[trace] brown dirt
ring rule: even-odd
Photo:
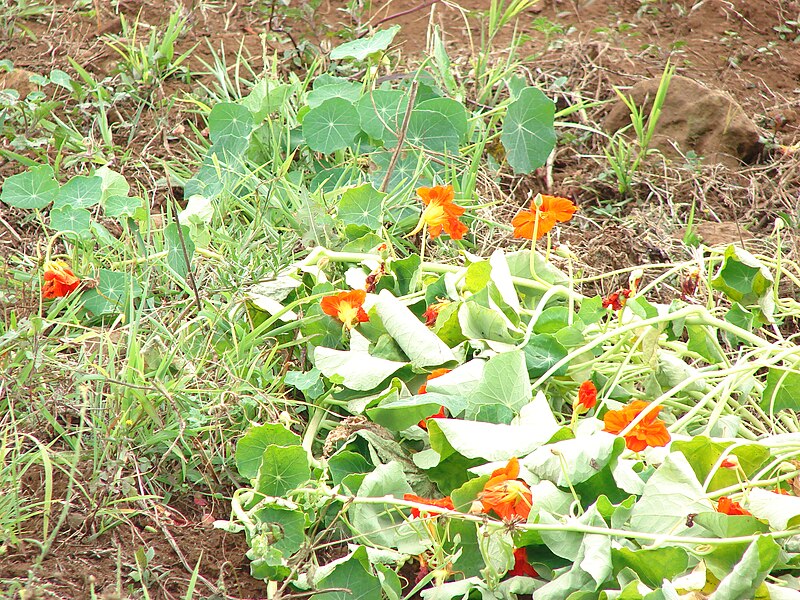
[[[153,552],[145,570],[147,587],[152,598],[173,598],[184,597],[192,571],[200,563],[196,593],[202,598],[256,598],[265,595],[265,583],[250,577],[244,536],[225,533],[212,527],[213,519],[228,519],[231,509],[226,502],[196,494],[173,499],[168,504],[158,501],[123,501],[115,506],[114,514],[126,514],[125,522],[111,525],[103,520],[103,505],[97,504],[100,494],[90,499],[79,488],[92,489],[99,484],[81,477],[81,473],[92,473],[91,465],[79,469],[73,489],[68,491],[69,475],[59,470],[54,471],[49,527],[50,531],[58,523],[66,498],[71,498],[69,511],[49,552],[38,565],[41,546],[33,540],[42,540],[44,523],[41,507],[45,496],[45,473],[35,464],[23,476],[20,490],[28,505],[39,510],[22,524],[18,544],[6,546],[4,555],[0,555],[0,589],[5,587],[10,593],[23,587],[32,598],[89,598],[93,590],[101,599],[140,597],[142,584],[134,580],[137,569],[136,552]]]
[[[536,57],[526,64],[529,77],[545,88],[561,108],[575,102],[577,92],[589,100],[614,99],[613,86],[627,86],[660,75],[668,57],[681,74],[731,94],[760,128],[766,142],[788,146],[800,141],[800,45],[794,41],[800,32],[792,30],[800,12],[800,2],[788,0],[673,0],[544,0],[524,14],[519,29],[529,37],[522,51]],[[708,240],[753,242],[751,235],[769,231],[778,213],[797,214],[800,176],[796,156],[768,155],[756,166],[737,168],[657,162],[650,166],[656,175],[637,180],[632,199],[621,200],[612,181],[603,176],[602,141],[595,138],[560,144],[553,166],[527,178],[508,178],[508,203],[498,211],[510,217],[532,189],[572,196],[581,206],[581,216],[561,234],[586,261],[588,271],[602,271],[685,256],[680,227],[694,199],[702,237]],[[202,553],[201,576],[232,598],[264,596],[263,583],[249,579],[243,537],[227,535],[204,524],[204,512],[225,519],[228,510],[224,503],[200,507],[189,497],[175,502],[131,505],[129,520],[99,535],[92,531],[92,502],[74,508],[40,568],[30,577],[28,572],[39,553],[36,543],[9,544],[0,558],[0,583],[27,587],[39,597],[88,598],[90,586],[111,599],[119,576],[123,594],[138,594],[131,576],[136,548],[154,548],[150,593],[153,598],[182,598],[192,569]],[[468,53],[480,40],[477,26],[465,27],[464,15],[487,6],[488,0],[460,0],[465,12],[444,1],[402,0],[374,2],[375,12],[353,20],[343,12],[346,0],[329,0],[300,20],[254,9],[256,2],[228,0],[214,3],[198,3],[178,50],[196,47],[189,62],[194,69],[211,60],[210,48],[224,47],[230,56],[241,47],[257,73],[271,56],[309,42],[326,50],[336,44],[335,33],[372,23],[403,25],[397,42],[405,60],[418,60],[426,46],[429,22],[442,25],[458,77],[469,75]],[[120,31],[120,19],[105,9],[98,23],[88,12],[76,12],[73,0],[56,0],[54,16],[23,23],[33,35],[16,34],[0,41],[0,54],[22,69],[41,74],[58,67],[75,76],[69,56],[99,79],[111,74],[119,58],[103,41]],[[121,99],[111,111],[115,134],[132,150],[129,159],[112,164],[162,203],[166,188],[157,160],[186,160],[184,136],[191,139],[200,121],[188,102],[164,103],[197,85],[173,81],[154,91],[155,103],[134,123],[134,104]],[[38,228],[20,212],[0,206],[0,258],[19,251],[36,256]],[[119,9],[127,18],[151,26],[164,25],[173,3],[121,0]],[[22,485],[32,503],[43,498],[41,472],[31,470]],[[583,125],[597,126],[611,107],[607,104],[584,112]],[[21,538],[42,539],[42,518],[26,520]],[[0,158],[0,179],[23,169],[19,163]],[[66,478],[57,475],[54,499],[64,499]],[[510,38],[507,32],[496,39],[497,56],[501,58]],[[610,218],[599,213],[600,208],[617,205],[617,216]],[[199,582],[203,597],[219,597],[209,585]],[[55,502],[51,524],[56,520],[62,504]]]

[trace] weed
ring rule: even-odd
[[[54,2],[51,0],[0,0],[0,32],[5,38],[10,38],[18,32],[35,39],[35,35],[22,21],[35,19],[41,17],[52,14],[54,10]]]
[[[647,157],[650,150],[650,144],[656,128],[669,86],[670,81],[676,68],[667,62],[649,114],[645,116],[643,109],[635,104],[632,99],[624,95],[620,90],[616,90],[618,96],[630,111],[631,127],[635,135],[634,139],[630,142],[626,137],[629,128],[622,129],[611,137],[605,150],[605,155],[616,178],[619,193],[624,196],[630,191],[634,174],[638,172],[643,160]]]
[[[171,13],[164,30],[151,29],[149,37],[145,43],[139,41],[139,29],[141,24],[137,17],[132,26],[121,14],[122,31],[120,35],[106,41],[107,45],[120,55],[120,60],[117,69],[127,90],[135,97],[145,102],[150,102],[152,94],[169,78],[173,77],[189,82],[190,72],[182,65],[195,48],[193,47],[178,56],[175,45],[185,33],[189,22],[189,16],[180,9]]]

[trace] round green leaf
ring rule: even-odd
[[[375,139],[382,140],[388,144],[396,143],[398,130],[408,106],[408,94],[398,90],[376,90],[361,97],[357,105],[362,130]]]
[[[168,252],[166,260],[168,265],[182,278],[185,278],[188,273],[195,247],[190,235],[190,228],[182,225],[181,234],[182,232],[183,244],[176,223],[172,223],[165,228],[164,233]]]
[[[61,232],[73,232],[83,238],[90,237],[91,233],[91,214],[86,210],[82,208],[74,208],[70,206],[52,209],[50,213],[50,227],[55,230]]]
[[[253,116],[250,110],[245,106],[233,103],[219,103],[214,106],[208,118],[208,123],[211,142],[216,142],[222,138],[229,137],[246,138],[251,132],[254,125]]]
[[[338,216],[346,225],[363,225],[372,230],[379,228],[382,222],[382,205],[386,194],[375,189],[369,182],[360,186],[347,190],[343,195],[339,203]]]
[[[58,192],[59,186],[54,177],[53,169],[48,165],[40,165],[28,171],[7,178],[3,184],[0,199],[9,206],[25,209],[42,209],[52,202]]]
[[[349,147],[357,135],[361,131],[358,112],[353,104],[342,98],[330,98],[308,112],[304,118],[302,127],[304,136],[308,145],[312,150],[326,154]]]
[[[256,488],[258,492],[267,496],[283,497],[290,491],[300,486],[309,480],[310,472],[307,453],[301,446],[285,446],[269,445],[264,451],[257,477]]]
[[[139,197],[117,196],[111,196],[103,202],[104,216],[117,218],[125,216],[135,218],[139,211],[143,210],[143,200]]]
[[[264,452],[269,445],[285,446],[300,445],[300,436],[290,431],[280,424],[265,424],[250,428],[247,432],[236,444],[235,458],[237,469],[242,476],[250,479],[257,476]]]
[[[314,108],[320,105],[329,98],[342,98],[353,104],[357,103],[361,95],[362,86],[358,83],[342,78],[325,75],[316,78],[314,82],[313,88],[308,94],[306,100],[309,107]]]
[[[508,162],[516,172],[529,173],[544,164],[555,145],[556,138],[553,125],[555,109],[554,103],[537,88],[529,87],[521,91],[518,98],[510,104],[505,118],[501,135],[501,141],[505,149]]]
[[[81,176],[80,175],[72,178],[61,188],[54,199],[53,209],[66,207],[79,208],[89,208],[98,204],[101,200],[103,193],[103,178],[95,176]]]
[[[248,108],[252,114],[255,122],[260,123],[270,114],[278,111],[292,93],[292,86],[289,84],[281,84],[269,79],[263,79],[254,86],[249,95],[242,100],[242,105]]]
[[[467,130],[467,119],[466,110],[462,104],[451,99],[445,98],[434,98],[421,103],[415,107],[410,116],[407,134],[407,139],[411,144],[424,147],[435,152],[456,151]]]
[[[100,268],[97,287],[84,292],[82,296],[84,308],[95,315],[119,312],[123,311],[126,307],[129,295],[137,296],[141,294],[142,290],[138,283],[128,274]]]

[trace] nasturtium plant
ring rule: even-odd
[[[230,519],[215,526],[246,536],[252,576],[265,580],[267,592],[323,599],[579,599],[792,597],[800,564],[800,428],[795,417],[800,393],[800,356],[795,337],[780,328],[796,316],[796,300],[780,297],[794,266],[738,248],[697,248],[691,261],[630,279],[597,295],[609,276],[582,273],[569,249],[556,243],[559,228],[573,227],[578,200],[533,192],[515,216],[493,211],[482,182],[532,172],[546,163],[555,145],[555,103],[518,73],[504,74],[477,103],[459,77],[438,33],[434,32],[432,60],[401,77],[384,76],[397,26],[335,47],[328,70],[301,77],[265,75],[242,98],[216,102],[205,110],[209,140],[198,142],[198,168],[169,174],[166,184],[184,191],[161,215],[152,215],[148,196],[107,165],[68,178],[44,164],[3,181],[0,202],[40,218],[47,242],[28,279],[41,289],[42,313],[67,313],[88,336],[109,323],[123,333],[133,369],[117,372],[116,354],[100,375],[109,380],[140,373],[183,413],[179,436],[207,434],[209,412],[227,410],[246,431],[235,438],[221,429],[238,489],[232,494]],[[181,384],[181,394],[161,380],[172,370],[191,383],[214,363],[239,387],[211,407],[197,400],[209,385]],[[179,363],[173,349],[138,341],[135,325],[163,312],[171,319],[164,329],[197,353]],[[130,386],[119,428],[143,428],[144,416],[161,426],[145,386]],[[173,432],[153,429],[159,444],[176,452],[193,450],[164,443]],[[235,264],[234,272],[216,273],[221,260]]]

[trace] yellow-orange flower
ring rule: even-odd
[[[671,439],[665,425],[657,416],[661,408],[660,406],[651,411],[625,435],[627,449],[638,452],[649,446],[655,447],[667,445]],[[636,400],[619,410],[608,410],[604,416],[604,431],[614,434],[619,434],[645,409],[650,405],[647,401]]]
[[[540,239],[554,227],[557,222],[568,222],[579,208],[572,201],[566,198],[545,195],[541,195],[541,206],[537,206],[535,199],[531,203],[531,209],[527,211],[522,211],[513,218],[512,225],[514,227],[513,238],[521,238],[532,239],[536,230],[536,239]]]
[[[468,227],[459,221],[459,217],[465,212],[464,208],[453,203],[454,191],[452,185],[418,188],[417,193],[426,207],[423,212],[417,226],[411,235],[415,234],[426,225],[431,238],[436,238],[443,232],[448,234],[453,239],[462,239],[464,234],[468,231]]]
[[[74,291],[80,286],[81,281],[63,261],[58,260],[47,262],[44,267],[45,269],[43,277],[45,282],[42,286],[41,292],[44,299],[50,299],[58,297],[63,297]]]
[[[369,317],[363,308],[363,304],[366,298],[366,292],[363,290],[353,290],[348,292],[343,292],[329,296],[324,297],[321,301],[320,305],[324,313],[336,318],[340,321],[349,329],[354,328],[357,323],[369,321]]]
[[[532,506],[532,495],[530,489],[526,483],[517,479],[519,472],[519,463],[517,458],[512,458],[505,467],[495,470],[485,485],[483,490],[478,497],[484,513],[494,512],[505,521],[518,520],[527,520]]]

